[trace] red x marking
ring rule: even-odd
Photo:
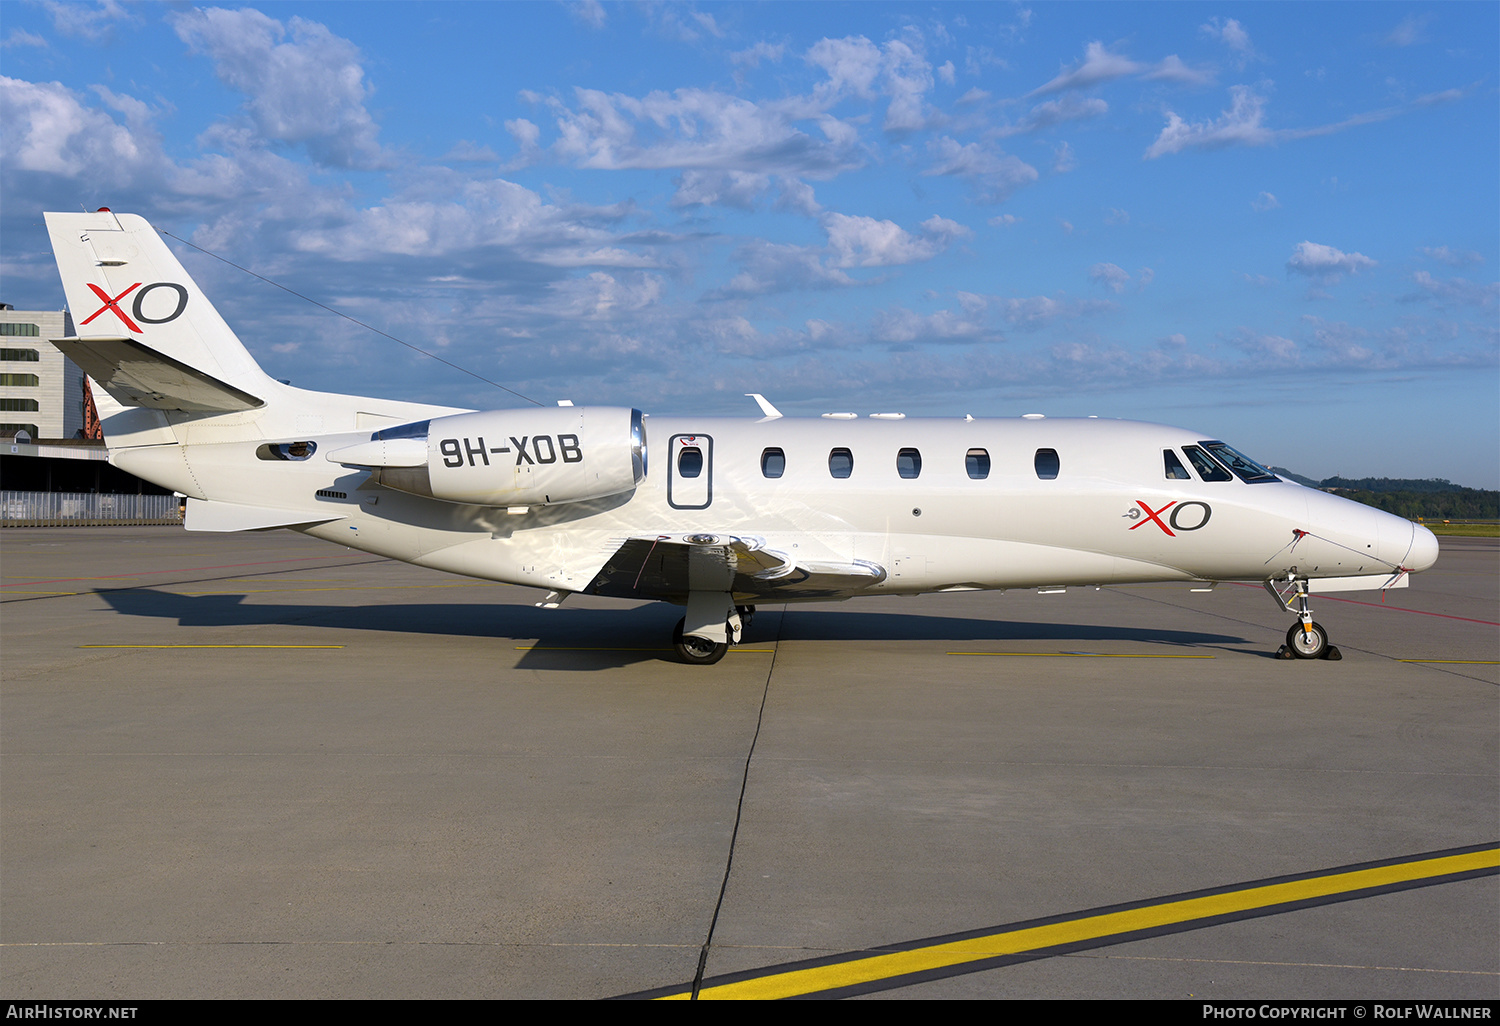
[[[1175,537],[1175,533],[1158,517],[1177,503],[1175,499],[1154,512],[1144,501],[1137,500],[1137,503],[1147,515],[1147,519],[1138,522],[1130,527],[1131,532],[1149,522],[1154,522],[1170,537]]]
[[[121,292],[118,296],[112,298],[100,287],[88,282],[89,287],[103,303],[101,307],[81,323],[87,325],[106,310],[112,310],[129,329],[136,334],[143,332],[117,304],[123,299],[142,284],[138,282]]]

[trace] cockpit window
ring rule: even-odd
[[[1184,446],[1183,450],[1187,457],[1202,479],[1209,482],[1233,480],[1232,476],[1203,450],[1196,446]]]
[[[1202,445],[1241,479],[1247,483],[1275,482],[1281,480],[1267,469],[1221,441],[1202,441]]]
[[[1191,476],[1172,449],[1163,450],[1165,475],[1166,479],[1173,480],[1191,480]]]

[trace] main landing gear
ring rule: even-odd
[[[1277,652],[1277,659],[1315,659],[1342,660],[1342,655],[1338,648],[1329,644],[1326,630],[1313,620],[1309,602],[1308,580],[1297,576],[1294,567],[1284,579],[1268,579],[1263,585],[1281,608],[1296,615],[1299,620],[1288,629],[1285,643]]]
[[[688,615],[677,623],[673,632],[673,644],[680,661],[692,665],[705,666],[715,664],[724,657],[730,644],[737,644],[753,620],[756,608],[752,605],[729,606],[727,594],[722,597],[725,602],[722,608],[715,593],[713,602],[694,592],[689,598]],[[688,631],[688,617],[693,617],[696,625],[695,629]]]

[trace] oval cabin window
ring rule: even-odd
[[[852,473],[853,461],[852,452],[846,448],[836,448],[830,451],[829,460],[829,470],[832,477],[840,479],[849,478]]]
[[[678,473],[681,478],[696,478],[702,473],[704,462],[702,450],[697,447],[685,447],[680,451],[678,459]]]
[[[773,479],[783,477],[786,462],[784,451],[778,447],[771,447],[763,450],[761,461],[761,468],[764,477]]]

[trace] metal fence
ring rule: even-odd
[[[134,495],[122,494],[0,491],[0,527],[159,525],[181,524],[178,501],[175,495]]]

